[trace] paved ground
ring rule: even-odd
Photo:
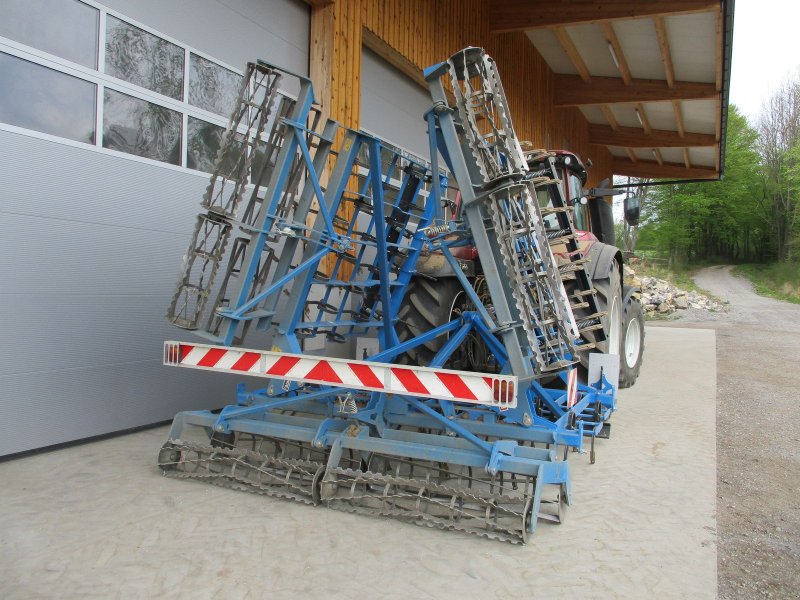
[[[564,525],[541,524],[530,545],[522,547],[389,521],[364,517],[159,476],[153,462],[167,431],[163,428],[0,464],[0,597],[7,599],[49,597],[78,598],[137,598],[170,597],[215,598],[621,598],[713,598],[716,592],[715,475],[715,342],[712,330],[648,328],[644,370],[636,387],[622,393],[620,411],[614,416],[611,440],[599,440],[597,465],[589,465],[587,455],[573,455],[575,502]]]
[[[748,281],[732,276],[729,267],[713,267],[699,272],[694,279],[698,285],[731,303],[730,313],[716,315],[694,311],[678,321],[659,325],[712,328],[717,330],[718,393],[717,398],[717,445],[718,463],[717,498],[719,594],[721,598],[800,598],[800,443],[800,404],[797,399],[800,386],[800,306],[756,295]]]

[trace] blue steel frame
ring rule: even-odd
[[[428,367],[443,366],[467,335],[477,334],[485,341],[503,371],[521,375],[517,409],[502,412],[493,408],[373,392],[352,392],[343,387],[290,384],[269,381],[265,387],[248,391],[244,383],[237,386],[236,403],[225,407],[218,415],[207,411],[180,412],[175,418],[169,439],[180,439],[186,426],[201,426],[209,432],[238,432],[299,441],[330,450],[330,463],[335,466],[342,448],[484,468],[490,476],[501,472],[537,476],[533,517],[538,514],[543,484],[559,485],[567,503],[572,502],[569,464],[557,456],[558,445],[581,450],[584,436],[596,436],[615,407],[615,390],[606,379],[579,387],[577,402],[568,408],[566,389],[546,387],[528,372],[516,373],[517,361],[509,360],[507,329],[498,326],[451,255],[450,247],[472,242],[471,233],[462,222],[441,223],[442,193],[448,182],[438,165],[437,148],[454,173],[436,111],[427,112],[432,164],[401,155],[372,135],[347,130],[325,190],[319,176],[326,160],[312,159],[305,138],[311,133],[305,125],[313,97],[310,81],[301,78],[301,92],[293,116],[283,121],[292,132],[281,149],[260,222],[253,232],[236,305],[218,313],[226,319],[221,338],[229,346],[242,319],[261,319],[260,326],[277,323],[276,346],[285,352],[301,352],[301,337],[325,335],[335,340],[376,330],[380,351],[368,360],[390,363],[403,353],[442,335],[449,338]],[[394,325],[420,254],[425,249],[444,253],[476,310],[401,343]],[[276,212],[290,170],[297,156],[303,162],[307,182],[320,206],[312,231],[294,226],[293,237],[306,245],[297,266],[278,270],[271,284],[257,294],[251,293],[256,264],[277,219]],[[348,191],[357,159],[366,151],[368,171],[357,193]],[[388,202],[385,192],[388,182],[396,176],[401,159],[406,162],[398,195]],[[308,321],[304,315],[312,286],[323,286],[315,315]],[[265,319],[262,305],[269,300],[274,308],[283,289],[289,289],[289,299],[276,314]],[[345,397],[355,399],[359,408],[354,414],[338,412],[337,401]],[[336,256],[331,273],[321,276],[318,269],[324,257]],[[341,217],[343,202],[353,202],[353,211],[345,226]],[[353,310],[346,309],[353,294],[362,298]],[[331,303],[336,289],[343,290],[338,306]],[[399,426],[413,426],[430,433],[403,431]],[[420,192],[426,179],[431,183],[427,198]],[[370,215],[366,230],[357,228]],[[530,519],[529,531],[535,530],[536,518]],[[325,139],[333,137],[329,123]],[[349,279],[344,264],[351,266]]]

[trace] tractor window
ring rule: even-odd
[[[572,202],[577,203],[582,196],[582,184],[580,178],[573,174],[569,174],[569,200]]]
[[[582,204],[580,200],[575,203],[574,218],[574,229],[581,231],[588,231],[589,229],[588,209],[586,204]]]
[[[569,174],[569,202],[574,208],[573,224],[576,230],[586,231],[589,229],[589,225],[587,205],[580,202],[583,196],[582,185],[580,178],[573,174]]]
[[[553,205],[550,195],[549,188],[537,188],[537,197],[539,205],[542,208],[552,207]],[[543,217],[544,224],[546,229],[559,229],[557,218],[555,214],[550,214]]]

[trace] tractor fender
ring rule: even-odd
[[[640,301],[641,292],[641,288],[638,286],[625,286],[623,283],[623,298],[622,307],[626,306],[628,302],[634,301]]]
[[[623,281],[623,272],[622,268],[623,260],[621,251],[617,247],[599,242],[595,242],[585,251],[584,255],[588,260],[586,267],[587,274],[591,280],[608,278],[610,273],[611,268],[618,268],[620,275],[620,281]]]

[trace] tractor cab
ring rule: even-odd
[[[585,188],[588,175],[587,168],[575,153],[564,150],[554,150],[556,171],[559,177],[561,192],[568,206],[572,208],[571,215],[572,221],[582,247],[588,246],[597,241],[612,245],[615,243],[612,207],[611,203],[605,199],[619,192],[605,187],[608,182],[604,181],[599,188]],[[553,206],[552,194],[559,192],[555,189],[541,188],[538,194],[540,207],[547,208]],[[557,228],[556,218],[553,213],[544,218],[547,228]],[[528,165],[535,172],[542,168],[542,164],[533,162]]]

